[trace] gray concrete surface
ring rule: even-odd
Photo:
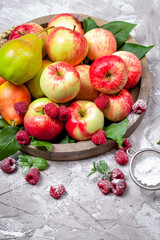
[[[42,176],[38,184],[34,186],[27,184],[20,170],[8,176],[1,171],[0,174],[0,239],[16,239],[21,240],[26,239],[41,240],[84,240],[88,239],[99,240],[137,240],[141,239],[150,240],[160,240],[160,191],[152,191],[143,190],[133,183],[129,175],[128,165],[123,167],[118,166],[114,160],[114,154],[116,149],[113,150],[97,157],[85,160],[70,162],[49,162],[49,168],[41,174]],[[0,33],[12,26],[17,25],[41,16],[64,12],[77,13],[81,13],[102,18],[109,21],[118,20],[126,21],[138,24],[131,33],[138,43],[146,46],[154,44],[158,45],[147,54],[151,73],[151,87],[149,104],[145,116],[135,132],[130,136],[133,146],[136,150],[148,147],[154,147],[160,150],[160,146],[156,144],[160,137],[160,126],[159,122],[160,114],[160,83],[159,79],[160,71],[160,19],[159,15],[160,7],[160,0],[102,0],[96,1],[76,0],[72,1],[68,0],[34,0],[13,0],[0,0]],[[98,174],[87,179],[87,175],[91,168],[93,161],[103,160],[107,161],[110,167],[118,167],[125,173],[128,188],[122,197],[118,197],[112,194],[106,196],[102,195],[97,186]],[[65,185],[68,195],[64,196],[58,200],[54,200],[49,194],[49,187],[56,183],[61,183]]]

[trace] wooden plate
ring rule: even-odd
[[[115,141],[111,140],[101,146],[97,146],[93,144],[90,140],[86,141],[83,141],[75,143],[65,144],[53,144],[53,147],[51,151],[43,150],[38,147],[30,146],[32,145],[22,146],[21,150],[24,152],[33,156],[37,156],[42,157],[49,160],[79,160],[94,157],[112,149],[116,145]],[[147,59],[145,57],[141,60],[142,66],[142,74],[141,79],[136,87],[130,91],[132,95],[135,102],[138,98],[146,100],[148,103],[150,88],[150,73]],[[124,137],[129,137],[134,131],[141,121],[144,115],[144,112],[140,115],[135,114],[135,116],[132,112],[129,116],[129,126],[127,131]],[[34,22],[39,24],[44,27],[46,27],[48,23],[54,15],[50,15],[32,20],[29,22]],[[99,26],[107,23],[107,21],[98,18],[92,17],[96,22]],[[76,14],[72,13],[81,21],[89,16],[81,14]],[[136,43],[136,41],[132,38],[130,36],[127,42],[132,42]]]

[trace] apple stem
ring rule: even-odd
[[[52,27],[48,27],[43,29],[35,35],[37,35],[37,36],[43,32],[44,31],[46,31],[50,29],[55,28],[55,26],[50,26]]]
[[[74,25],[73,28],[73,33],[75,31],[76,27],[76,25]]]
[[[15,126],[15,121],[13,120],[11,120],[11,126]]]

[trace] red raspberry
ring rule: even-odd
[[[147,102],[146,101],[142,99],[139,99],[133,104],[132,109],[134,113],[141,114],[141,113],[146,111],[147,107]]]
[[[23,117],[25,114],[28,108],[28,104],[24,101],[20,101],[22,102],[15,103],[14,105],[15,111],[16,109],[17,114]]]
[[[103,179],[97,182],[99,183],[97,184],[101,192],[105,195],[109,193],[112,187],[112,185],[110,181],[105,179]]]
[[[107,107],[107,106],[109,102],[108,96],[107,98],[105,95],[101,95],[97,97],[94,102],[99,109],[102,110]]]
[[[123,172],[119,169],[116,168],[112,170],[111,173],[111,180],[116,179],[123,179],[124,177],[124,176]]]
[[[61,197],[61,196],[65,191],[65,187],[62,185],[57,185],[55,186],[51,186],[50,189],[50,194],[53,198],[57,199]]]
[[[122,195],[125,190],[127,187],[127,186],[126,182],[122,179],[113,179],[115,180],[111,181],[112,187],[112,192],[117,195]]]
[[[17,142],[22,145],[28,144],[30,142],[29,135],[25,130],[21,130],[17,132],[16,137]]]
[[[59,109],[58,119],[62,121],[66,121],[70,119],[70,113],[67,107],[63,105],[61,105]]]
[[[106,143],[107,141],[106,137],[105,136],[105,131],[103,130],[101,130],[97,132],[92,135],[91,140],[94,144],[98,145],[102,145]]]
[[[40,171],[36,168],[32,168],[32,169],[28,171],[25,177],[25,178],[27,182],[34,185],[35,184],[39,181],[40,175]]]
[[[125,151],[124,151],[120,149],[121,150],[118,150],[115,154],[115,159],[117,163],[121,165],[125,165],[129,162],[129,158]]]
[[[128,149],[132,147],[132,145],[129,139],[127,138],[126,138],[123,140],[122,147],[121,146],[120,148],[118,144],[118,148],[125,151],[126,153],[127,149]]]
[[[17,163],[15,159],[8,157],[10,158],[7,158],[0,162],[0,166],[1,170],[7,173],[10,173],[14,171],[17,167]]]
[[[51,118],[56,118],[58,115],[59,111],[59,107],[58,107],[53,103],[49,103],[44,106],[44,110],[46,114],[47,115]]]

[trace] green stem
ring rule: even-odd
[[[35,35],[37,35],[37,36],[43,32],[44,31],[46,31],[50,29],[55,28],[55,26],[50,26],[52,27],[48,27],[43,29]]]

